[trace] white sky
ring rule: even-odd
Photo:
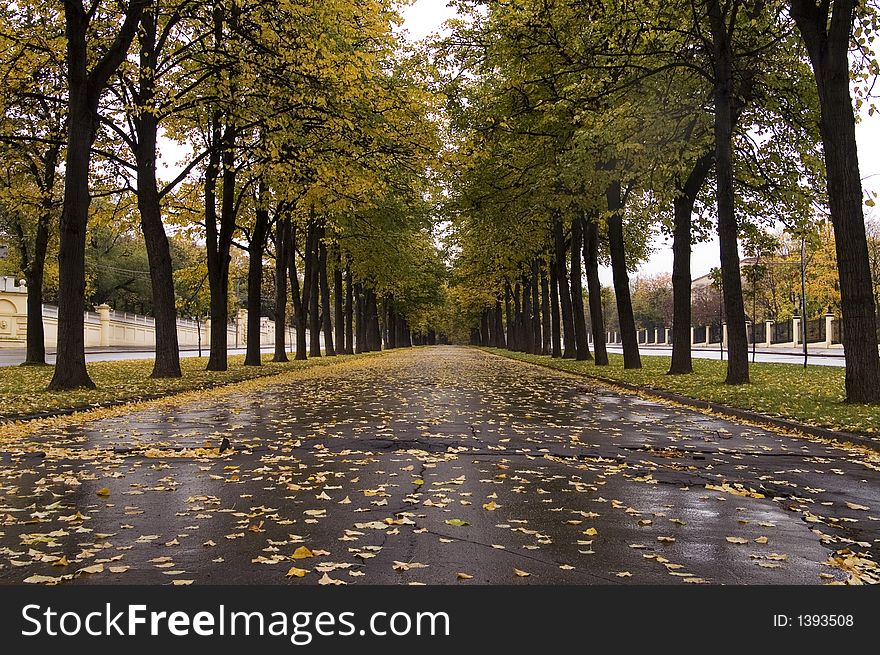
[[[871,117],[865,115],[862,122],[857,125],[857,135],[861,173],[864,185],[867,189],[880,193],[880,142],[880,112]],[[447,6],[446,0],[417,0],[411,5],[400,10],[405,20],[403,27],[409,32],[411,39],[420,39],[436,31],[444,21],[455,16],[455,10]],[[655,245],[656,249],[652,256],[639,269],[638,274],[651,275],[662,273],[671,273],[672,265],[671,239],[665,239],[658,235]],[[695,245],[692,251],[692,272],[694,279],[706,273],[712,268],[720,266],[717,241],[713,240]],[[611,269],[600,270],[603,284],[611,284]]]

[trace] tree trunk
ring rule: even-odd
[[[613,279],[624,358],[624,368],[628,369],[641,368],[641,364],[632,305],[628,273],[626,263],[626,256],[623,226],[621,187],[620,182],[612,182],[606,190],[606,199],[609,212],[608,227],[609,246],[611,258]]]
[[[329,289],[327,265],[328,261],[326,244],[324,240],[325,230],[322,225],[319,232],[318,249],[319,255],[318,268],[319,282],[321,298],[321,307],[322,325],[324,334],[325,348],[325,352],[326,356],[331,357],[336,355],[334,344],[332,323],[331,318],[331,302]]]
[[[177,329],[177,314],[170,247],[162,220],[160,196],[156,174],[158,119],[156,113],[148,110],[135,114],[133,119],[136,135],[134,152],[137,172],[137,199],[142,231],[147,251],[152,291],[153,311],[155,319],[155,360],[151,378],[173,378],[182,376],[179,359],[179,349]],[[158,56],[156,49],[157,27],[152,9],[143,13],[138,37],[140,45],[140,75],[137,102],[139,106],[152,108],[156,105],[154,77]]]
[[[68,97],[67,144],[64,197],[59,231],[60,237],[58,260],[59,271],[58,344],[54,375],[48,386],[49,390],[63,390],[81,387],[94,388],[94,383],[88,375],[85,362],[84,318],[85,298],[85,256],[86,228],[90,203],[89,174],[92,146],[97,132],[99,100],[109,80],[124,60],[139,25],[141,14],[148,0],[131,0],[125,11],[125,18],[109,48],[97,60],[90,72],[88,68],[90,56],[87,45],[87,38],[91,16],[79,2],[64,2]]]
[[[288,242],[290,227],[289,218],[278,218],[276,223],[275,289],[274,303],[275,309],[275,337],[273,362],[288,362],[286,342],[287,312],[287,290],[288,286],[287,277],[287,250],[290,246]]]
[[[547,267],[545,262],[539,263],[540,269],[541,316],[542,322],[541,330],[542,338],[542,343],[541,354],[548,356],[552,353],[551,317],[550,312],[549,285],[547,274]]]
[[[715,83],[714,94],[714,121],[717,210],[717,232],[719,240],[723,300],[728,334],[728,359],[726,383],[734,385],[749,383],[748,345],[738,246],[738,232],[735,209],[733,148],[734,104],[733,91],[733,54],[726,23],[719,0],[712,0],[709,4],[709,21],[712,38]]]
[[[494,328],[496,336],[496,347],[501,348],[506,348],[506,341],[504,331],[503,313],[500,300],[496,300],[494,311]]]
[[[363,295],[362,289],[360,283],[355,285],[354,293],[355,301],[355,353],[361,353],[366,352],[366,341],[365,318]]]
[[[480,346],[490,346],[489,311],[485,308],[481,311],[480,322],[480,328],[479,332],[480,338]]]
[[[381,334],[378,313],[378,309],[377,298],[374,290],[371,288],[366,291],[366,331],[369,351],[381,351]]]
[[[255,221],[248,248],[249,259],[247,285],[247,326],[245,366],[258,366],[262,365],[261,356],[261,299],[263,264],[263,256],[269,225],[269,211],[263,207],[255,210]]]
[[[835,240],[841,297],[842,326],[841,335],[846,361],[845,386],[847,403],[880,403],[880,360],[877,346],[876,315],[862,205],[862,192],[850,84],[848,53],[856,3],[852,0],[835,0],[829,22],[829,2],[818,7],[814,1],[792,0],[792,13],[807,47],[819,93],[821,116],[820,126],[824,150],[830,211]]]
[[[559,358],[562,356],[561,331],[559,301],[558,285],[555,262],[551,262],[549,269],[550,271],[550,302],[551,324],[551,356],[555,358]]]
[[[287,242],[287,253],[288,271],[293,309],[293,321],[296,335],[295,360],[306,360],[307,339],[306,335],[307,321],[307,307],[308,289],[307,278],[303,282],[304,294],[300,294],[300,287],[296,261],[296,245],[297,227],[295,223],[291,223],[289,235]]]
[[[319,277],[318,271],[319,265],[318,245],[319,231],[313,220],[310,220],[308,230],[306,260],[305,267],[308,283],[307,289],[309,293],[308,297],[304,299],[304,303],[308,308],[309,340],[309,357],[321,357],[320,338],[321,321],[320,316]]]
[[[555,266],[558,293],[560,298],[563,333],[563,343],[564,347],[562,358],[576,358],[575,328],[571,295],[569,290],[568,277],[566,269],[566,254],[567,250],[561,221],[556,219],[553,226],[554,234]]]
[[[345,321],[344,302],[343,279],[343,273],[341,265],[341,256],[337,247],[334,251],[334,289],[333,293],[334,299],[334,314],[335,346],[339,354],[345,354],[346,349],[345,338]]]
[[[714,161],[714,153],[708,151],[695,164],[678,195],[673,201],[674,217],[673,240],[673,272],[672,276],[673,292],[673,344],[671,365],[668,374],[688,374],[692,372],[691,332],[692,328],[692,284],[690,260],[691,256],[691,229],[693,209],[697,197],[710,171]]]
[[[235,195],[236,177],[234,144],[235,136],[232,126],[227,126],[220,137],[219,116],[215,114],[212,130],[215,144],[221,143],[220,168],[215,156],[209,157],[208,171],[206,175],[206,213],[207,259],[210,296],[211,330],[210,352],[207,370],[224,372],[228,367],[228,347],[227,340],[230,249],[235,228]],[[218,175],[222,175],[221,208],[219,218],[219,232],[217,228],[216,203],[216,183]]]
[[[515,314],[513,311],[511,304],[511,288],[509,282],[505,280],[505,308],[507,336],[507,348],[514,351],[518,350],[517,345],[515,323]]]
[[[591,330],[593,338],[596,366],[608,366],[608,360],[604,319],[603,314],[598,256],[599,245],[598,226],[595,220],[585,220],[584,229],[585,238],[583,248],[588,287],[588,299],[590,311]]]
[[[57,171],[57,163],[59,152],[59,146],[52,146],[47,150],[43,159],[44,175],[41,191],[43,195],[40,215],[37,223],[33,251],[25,258],[24,267],[27,290],[27,313],[26,354],[24,365],[45,365],[45,340],[42,310],[43,300],[43,286],[51,220],[53,209],[53,192]]]
[[[583,241],[583,223],[580,216],[575,215],[572,221],[571,234],[571,287],[572,309],[574,321],[576,349],[576,359],[581,361],[593,359],[589,350],[588,339],[583,300],[581,256]]]
[[[353,294],[352,277],[350,269],[350,265],[346,264],[345,269],[345,315],[344,319],[345,325],[345,339],[344,354],[349,355],[354,354],[353,305]]]
[[[543,342],[542,331],[541,304],[540,295],[540,261],[536,258],[532,260],[530,268],[531,270],[530,285],[532,314],[530,327],[534,344],[533,352],[536,354],[542,354],[542,346]]]

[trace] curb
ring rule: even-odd
[[[856,433],[839,431],[803,423],[794,420],[775,417],[744,409],[700,399],[650,387],[642,386],[597,375],[561,369],[541,362],[533,362],[503,355],[481,349],[490,355],[519,362],[598,381],[605,385],[645,394],[647,396],[670,401],[692,408],[711,411],[716,414],[744,420],[754,423],[782,429],[795,431],[812,436],[841,442],[866,448],[880,453],[880,439]]]

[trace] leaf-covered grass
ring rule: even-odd
[[[326,365],[367,355],[361,355],[314,358],[284,363],[271,362],[271,355],[262,356],[263,366],[243,366],[244,355],[230,356],[228,371],[206,371],[207,358],[184,358],[180,359],[183,378],[153,379],[149,377],[153,366],[153,359],[97,362],[87,364],[88,372],[98,388],[94,389],[84,388],[66,391],[47,391],[46,388],[53,374],[54,366],[0,366],[0,419],[101,406],[141,400],[153,397],[208,388],[315,366]]]
[[[844,402],[844,367],[812,366],[806,369],[794,364],[760,363],[750,364],[751,384],[735,386],[724,384],[727,361],[694,358],[693,363],[694,373],[687,375],[667,375],[671,357],[641,354],[643,369],[623,369],[623,355],[609,354],[610,366],[598,367],[591,361],[564,360],[497,349],[486,349],[496,354],[569,372],[619,381],[757,412],[767,416],[786,418],[811,425],[857,433],[880,434],[880,406],[849,405]]]

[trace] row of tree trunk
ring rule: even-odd
[[[480,316],[480,326],[471,331],[471,343],[529,353],[581,360],[594,360],[589,344],[591,331],[595,352],[595,364],[608,365],[598,268],[599,237],[597,224],[593,217],[575,215],[568,226],[559,219],[553,222],[553,253],[532,260],[526,271],[516,279],[505,283],[503,306],[500,297],[493,307],[485,308]],[[618,311],[621,315],[628,314],[636,365],[640,367],[630,296],[626,293],[619,296]],[[582,283],[584,267],[586,271],[590,313],[590,327],[586,322]],[[617,264],[623,267],[622,275],[615,274],[615,288],[619,277],[629,289],[624,257]],[[622,229],[619,234],[622,253]]]

